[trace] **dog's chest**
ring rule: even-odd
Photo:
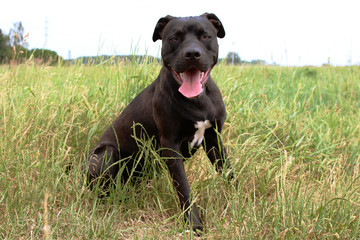
[[[203,140],[205,131],[206,129],[211,127],[212,126],[209,120],[204,120],[206,121],[197,121],[194,125],[194,126],[196,130],[194,134],[193,140],[192,141],[190,145],[191,149],[192,148],[196,146],[199,146]]]

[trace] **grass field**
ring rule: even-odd
[[[237,180],[229,184],[224,177],[217,174],[202,152],[186,163],[187,172],[206,230],[201,238],[208,239],[360,239],[360,112],[360,67],[320,67],[230,66],[219,64],[212,72],[213,77],[222,91],[228,114],[223,133],[223,138],[228,150]],[[130,185],[118,187],[109,198],[102,200],[86,188],[82,168],[86,162],[85,154],[96,142],[103,131],[135,96],[157,76],[161,66],[155,63],[82,65],[66,66],[41,66],[30,63],[16,66],[0,66],[0,239],[188,239],[193,237],[184,224],[177,198],[166,170],[157,178],[142,182],[137,188]],[[72,171],[65,173],[66,165],[72,162],[74,166]],[[155,162],[159,160],[157,152],[149,151]]]

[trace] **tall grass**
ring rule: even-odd
[[[212,75],[222,91],[228,114],[223,133],[223,138],[228,150],[234,170],[236,181],[229,183],[217,173],[201,151],[186,163],[187,174],[206,228],[203,238],[214,239],[248,239],[271,238],[298,239],[353,239],[360,238],[360,171],[359,154],[360,67],[322,67],[228,66],[220,64],[213,71]],[[104,130],[139,92],[157,77],[160,67],[157,63],[138,62],[114,65],[109,62],[100,65],[42,66],[29,63],[17,66],[0,66],[0,239],[35,239],[42,238],[65,239],[184,239],[193,238],[183,222],[177,198],[166,170],[160,167],[160,175],[154,178],[145,179],[137,187],[129,184],[114,189],[109,198],[100,199],[86,187],[83,172],[86,151],[93,147]],[[142,153],[160,164],[159,155],[149,147],[145,146]],[[68,163],[73,163],[73,170],[66,174],[65,170]]]

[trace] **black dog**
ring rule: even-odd
[[[203,226],[198,214],[196,204],[191,201],[190,187],[185,174],[183,160],[191,156],[202,144],[212,164],[214,164],[219,172],[228,159],[221,139],[217,134],[221,132],[226,116],[226,112],[220,91],[210,76],[210,72],[217,62],[218,56],[218,48],[217,37],[222,38],[226,35],[222,24],[216,15],[206,13],[200,16],[180,18],[169,16],[159,19],[153,34],[153,41],[162,40],[162,47],[161,51],[163,66],[157,79],[140,93],[124,110],[105,132],[100,139],[98,145],[90,151],[88,170],[88,178],[91,183],[102,175],[102,181],[108,182],[116,176],[120,167],[126,167],[121,176],[122,181],[126,182],[133,167],[135,159],[131,158],[140,150],[132,134],[140,138],[147,136],[154,137],[155,141],[161,149],[161,155],[166,163],[177,191],[181,206],[186,213],[189,223],[194,230],[202,230]],[[142,164],[138,164],[135,172],[141,172]],[[141,126],[133,124],[138,122]]]

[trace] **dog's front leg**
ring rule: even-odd
[[[165,141],[161,141],[164,148],[162,151],[162,155],[165,160],[171,176],[179,198],[181,208],[185,211],[185,215],[188,221],[188,223],[194,231],[198,230],[203,231],[203,228],[201,220],[197,211],[196,203],[192,201],[190,187],[186,177],[183,163],[183,159],[179,153],[180,147],[179,145],[166,144]]]

